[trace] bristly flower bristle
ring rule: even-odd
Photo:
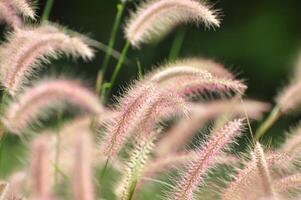
[[[134,148],[131,153],[129,159],[129,160],[126,165],[126,168],[124,176],[120,183],[119,187],[118,185],[117,191],[118,199],[122,200],[126,200],[131,199],[133,195],[139,179],[147,161],[154,146],[155,135],[149,135],[149,136],[141,140],[134,144]]]
[[[74,156],[73,169],[73,181],[72,179],[73,187],[73,199],[76,200],[93,200],[95,199],[93,180],[92,162],[93,152],[93,146],[90,135],[85,133],[79,133],[81,134],[77,134],[74,138],[74,151],[73,158]]]
[[[202,182],[205,174],[214,166],[215,162],[214,158],[220,154],[230,142],[232,142],[240,133],[243,127],[243,119],[237,119],[228,123],[215,134],[199,149],[197,153],[198,155],[196,159],[188,165],[186,171],[178,182],[175,191],[174,191],[172,199],[177,200],[189,200],[193,198],[193,193]]]
[[[21,28],[23,25],[23,21],[21,15],[25,17],[28,17],[32,19],[35,19],[35,12],[30,2],[29,2],[25,0],[3,0],[1,1],[0,2],[0,20],[5,22],[12,27],[12,28],[17,29]]]
[[[50,172],[50,167],[49,148],[47,135],[41,135],[34,140],[32,146],[31,167],[31,179],[30,179],[32,183],[31,187],[32,189],[32,195],[33,199],[40,199],[44,200],[51,199],[51,188],[52,188]]]
[[[35,19],[36,16],[32,0],[5,0],[3,1],[7,1],[11,2],[11,5],[13,5],[15,9],[19,11],[22,15],[29,17],[32,19]]]
[[[211,59],[196,57],[180,59],[181,50],[187,38],[186,27],[176,33],[171,46],[168,61],[145,74],[139,58],[137,57],[138,79],[115,99],[110,97],[118,86],[115,80],[124,63],[133,66],[132,59],[127,54],[131,47],[137,50],[144,44],[156,43],[173,31],[177,26],[190,24],[214,29],[220,26],[220,13],[206,0],[143,0],[138,3],[134,12],[130,14],[124,28],[125,45],[120,53],[114,49],[118,40],[118,31],[130,0],[120,0],[108,45],[105,45],[60,25],[48,21],[56,1],[47,0],[40,20],[36,21],[35,0],[0,0],[0,23],[5,23],[9,30],[0,46],[0,84],[3,90],[0,111],[0,176],[9,177],[0,181],[0,200],[53,200],[66,199],[83,200],[114,199],[129,200],[150,198],[155,199],[185,200],[201,199],[242,200],[286,200],[301,199],[301,175],[300,171],[301,141],[301,124],[290,132],[290,137],[277,149],[267,149],[259,143],[259,139],[280,117],[298,111],[301,105],[301,53],[297,61],[289,83],[278,95],[268,117],[253,135],[251,120],[261,120],[265,112],[270,110],[270,104],[247,99],[245,95],[247,88],[245,81],[223,65]],[[89,61],[94,58],[96,48],[106,52],[104,65],[98,72],[96,82],[96,94],[80,82],[62,77],[40,80],[42,70],[53,61],[64,57]],[[27,165],[17,173],[7,174],[15,160],[15,143],[22,143],[21,153],[28,153],[24,148],[28,144],[30,148],[28,160],[20,160]],[[240,146],[230,147],[243,132],[246,121],[250,132]],[[110,73],[105,72],[110,63],[111,56],[117,59],[117,64],[108,82]],[[120,178],[116,185],[114,180]],[[204,142],[198,144],[199,139]]]
[[[129,135],[128,129],[133,120],[134,116],[141,108],[144,103],[145,103],[146,99],[151,97],[155,93],[155,89],[153,84],[146,84],[146,85],[138,83],[132,87],[120,101],[118,107],[116,108],[117,116],[112,119],[107,125],[108,130],[106,135],[104,139],[102,151],[104,152],[107,157],[114,157],[122,147],[126,139]]]
[[[27,82],[27,79],[31,74],[35,74],[38,69],[41,68],[41,63],[48,63],[51,58],[55,59],[59,58],[63,54],[74,58],[81,57],[88,60],[92,59],[94,55],[94,50],[89,45],[89,40],[84,38],[83,36],[72,35],[68,35],[54,25],[43,25],[36,28],[28,28],[16,31],[11,34],[7,42],[2,45],[0,49],[0,57],[1,59],[0,64],[1,72],[0,70],[1,81],[3,85],[10,94],[13,95]]]
[[[159,69],[152,72],[145,76],[145,81],[156,83],[157,88],[161,90],[168,90],[172,91],[177,92],[181,95],[190,97],[199,95],[205,92],[213,92],[218,94],[225,95],[232,93],[239,95],[243,94],[247,87],[242,81],[234,79],[230,72],[221,67],[216,64],[209,61],[197,60],[198,59],[189,60],[180,60],[170,64],[164,65]],[[214,66],[211,70],[209,65],[207,70],[203,65],[207,62]],[[174,84],[176,81],[178,84]]]
[[[289,175],[287,176],[273,181],[273,188],[279,193],[284,193],[290,191],[288,190],[296,189],[301,187],[301,174],[299,173],[295,173],[297,174]]]
[[[147,74],[145,78],[157,82],[164,82],[166,79],[171,78],[185,76],[198,77],[198,76],[203,78],[210,77],[214,76],[220,78],[234,79],[234,75],[229,71],[221,64],[209,59],[199,58],[186,58],[184,59],[179,59],[173,62],[165,64],[154,70],[151,73]]]
[[[184,117],[188,115],[188,106],[184,99],[176,93],[172,92],[160,92],[153,94],[152,98],[147,99],[144,105],[139,112],[135,117],[132,122],[134,125],[130,131],[135,132],[135,136],[139,138],[140,137],[146,136],[150,134],[154,128],[156,122],[163,118],[164,119],[174,115],[175,116],[184,116]]]
[[[289,131],[289,133],[288,137],[284,143],[282,145],[280,149],[281,152],[286,153],[292,157],[293,158],[297,157],[300,155],[301,149],[301,124],[298,124],[296,127]]]
[[[152,0],[147,3],[142,3],[138,8],[136,12],[132,14],[126,26],[125,31],[126,38],[130,41],[133,46],[139,47],[141,43],[148,43],[160,37],[162,37],[172,30],[174,27],[182,23],[192,22],[196,22],[197,24],[204,23],[207,27],[211,26],[215,27],[219,27],[220,23],[217,16],[216,11],[210,9],[210,7],[199,1],[195,0]]]
[[[228,184],[227,188],[223,191],[222,196],[222,200],[239,200],[246,199],[251,200],[261,198],[264,192],[262,186],[262,181],[259,175],[256,158],[254,152],[252,152],[252,159],[245,163],[245,167],[243,169],[239,169],[237,174],[232,181]],[[290,159],[286,154],[278,153],[274,153],[267,156],[266,160],[268,167],[272,168],[274,166],[279,166],[286,162]],[[247,198],[245,196],[245,194],[249,194]]]
[[[165,134],[162,138],[158,143],[156,150],[157,155],[164,155],[173,153],[179,150],[185,146],[193,137],[197,131],[209,121],[221,115],[226,113],[234,117],[240,117],[244,116],[246,111],[250,119],[257,119],[261,117],[263,113],[269,109],[269,105],[261,102],[249,100],[245,100],[244,105],[235,99],[231,101],[214,101],[210,103],[202,104],[189,104],[190,111],[190,115],[188,119],[184,119],[182,120],[172,127]]]
[[[38,115],[41,114],[41,109],[52,107],[55,105],[59,105],[66,102],[77,106],[81,109],[86,111],[92,114],[97,114],[101,113],[104,109],[100,103],[97,96],[96,96],[88,89],[73,81],[61,79],[62,80],[54,80],[44,81],[27,90],[22,94],[13,102],[8,106],[2,119],[3,122],[8,130],[14,133],[20,134],[27,126],[27,125],[36,120]]]
[[[277,196],[273,187],[272,183],[272,179],[268,165],[264,154],[264,150],[262,148],[260,143],[258,141],[255,146],[254,153],[254,157],[258,171],[258,175],[259,175],[261,180],[264,198],[277,199],[276,196]]]
[[[6,197],[5,199],[13,200],[18,199],[22,199],[22,190],[26,184],[26,182],[27,174],[23,171],[19,171],[14,173],[9,177],[8,184],[8,186],[7,193],[5,197]]]
[[[299,93],[301,90],[301,81],[296,81],[298,82],[293,81],[292,83],[281,91],[276,99],[276,101],[280,109],[280,110],[283,114],[287,114],[293,112],[298,108],[301,107],[301,97],[299,94]]]

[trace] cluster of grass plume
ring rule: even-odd
[[[47,200],[64,199],[86,200],[107,199],[120,199],[125,200],[144,199],[145,190],[151,190],[151,199],[167,199],[178,200],[209,199],[214,195],[216,199],[227,200],[256,200],[260,199],[279,200],[299,199],[301,183],[300,167],[301,137],[300,125],[290,131],[286,140],[279,149],[270,149],[259,140],[280,117],[297,111],[300,107],[301,100],[298,94],[301,89],[301,64],[297,62],[294,75],[289,85],[278,93],[273,110],[269,103],[247,99],[244,94],[248,86],[223,65],[211,59],[198,57],[190,58],[178,58],[160,65],[133,82],[116,101],[107,101],[130,48],[142,48],[142,44],[148,44],[160,40],[179,25],[184,23],[203,24],[207,27],[220,27],[219,12],[207,3],[197,0],[150,0],[140,3],[129,17],[124,28],[125,45],[120,54],[114,48],[117,35],[128,1],[119,1],[117,14],[101,68],[96,76],[95,93],[84,85],[84,80],[80,82],[66,77],[36,81],[33,75],[39,75],[39,70],[54,59],[59,59],[63,56],[92,60],[99,43],[85,36],[47,21],[54,0],[48,0],[41,20],[36,16],[32,1],[20,0],[0,0],[0,20],[9,26],[5,41],[0,46],[0,82],[4,89],[1,105],[1,124],[6,134],[16,134],[30,150],[20,170],[8,175],[6,179],[0,182],[0,199],[16,200],[21,199]],[[243,136],[248,130],[251,135],[248,151],[235,152],[229,144],[240,145],[238,138]],[[109,80],[103,79],[115,51],[118,61]],[[272,110],[253,136],[251,122],[262,120],[264,113]],[[71,111],[77,115],[65,120],[64,111]],[[57,118],[59,123],[53,127],[51,117]],[[28,24],[24,18],[36,20],[35,24]],[[217,172],[226,168],[230,170],[223,174]],[[154,184],[159,188],[152,191]],[[183,33],[180,40],[185,42]],[[212,122],[214,128],[208,128]],[[108,191],[114,195],[107,196]]]

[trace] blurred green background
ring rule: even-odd
[[[240,0],[221,0],[211,2],[215,8],[221,9],[222,26],[215,30],[206,30],[202,27],[198,28],[192,25],[186,25],[178,28],[187,30],[180,57],[199,56],[212,58],[223,63],[239,77],[245,79],[249,87],[247,95],[252,98],[272,102],[277,91],[288,82],[293,65],[301,46],[301,0],[295,0],[280,1],[270,0],[244,1]],[[117,0],[54,0],[54,5],[49,20],[59,23],[82,33],[88,34],[94,39],[106,44],[109,38],[116,11]],[[118,79],[119,85],[126,86],[132,79],[137,77],[137,69],[136,60],[140,61],[145,72],[153,66],[165,62],[168,56],[172,43],[177,31],[174,31],[156,45],[145,45],[139,50],[132,49],[128,55],[131,64],[123,67],[122,71]],[[53,63],[59,73],[68,73],[74,76],[85,80],[93,87],[95,79],[103,58],[103,52],[99,51],[95,60],[88,63],[61,60]],[[17,137],[9,136],[2,147],[1,156],[1,168],[0,175],[5,176],[22,162],[23,151],[18,149],[22,148]],[[267,137],[283,136],[283,130],[287,130],[288,126],[296,123],[298,116],[292,116],[281,120],[270,132]],[[120,51],[124,43],[122,29],[120,29],[115,49]],[[124,18],[126,19],[130,11],[139,0],[128,2]],[[39,1],[37,4],[40,17],[45,1]],[[108,76],[116,64],[115,60],[111,59]],[[118,87],[114,87],[114,92],[118,92]]]

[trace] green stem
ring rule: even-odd
[[[114,44],[115,46],[116,37],[121,21],[125,6],[125,3],[119,3],[117,6],[117,12],[113,26],[110,36],[108,47],[105,54],[104,60],[102,64],[101,68],[98,72],[96,84],[96,89],[98,94],[102,93],[101,92],[101,88],[102,82],[103,77],[106,73],[111,56],[113,50]]]
[[[137,62],[138,74],[138,79],[141,80],[142,80],[143,76],[143,72],[141,64],[139,60],[137,58]]]
[[[127,40],[124,46],[119,59],[117,64],[115,68],[112,76],[110,82],[110,86],[107,91],[107,98],[111,93],[112,87],[114,86],[117,76],[119,73],[126,57],[126,55],[128,51],[130,46],[130,42]]]
[[[52,8],[54,3],[54,0],[47,0],[46,5],[45,5],[41,20],[43,22],[47,21],[49,18],[51,11]]]
[[[3,151],[5,143],[6,136],[4,126],[1,122],[0,124],[0,129],[1,133],[0,140],[0,170],[1,172],[3,168],[2,163],[4,162],[2,158],[3,156]],[[1,100],[1,104],[0,111],[2,115],[4,108],[7,97],[8,99],[8,95],[5,90],[4,92],[3,90]]]
[[[135,192],[137,183],[137,179],[134,179],[136,180],[132,182],[130,188],[128,200],[132,200]]]
[[[180,53],[185,37],[186,33],[186,29],[184,28],[183,28],[179,30],[178,31],[176,34],[174,41],[173,41],[169,56],[169,60],[175,60],[178,56]]]
[[[275,106],[268,117],[262,124],[258,129],[255,134],[255,139],[258,140],[269,130],[274,123],[278,120],[281,115],[281,114],[280,110],[278,106]]]
[[[109,163],[109,159],[106,160],[101,176],[101,178],[102,180],[105,175],[107,171]]]

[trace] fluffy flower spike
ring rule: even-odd
[[[177,77],[177,78],[182,77],[188,76],[195,77],[203,77],[201,78],[216,76],[214,77],[233,79],[234,75],[226,69],[220,64],[214,61],[209,59],[197,58],[190,58],[186,59],[181,59],[171,63],[166,64],[160,67],[147,75],[146,78],[156,82],[161,83],[170,79]]]
[[[280,110],[283,114],[287,114],[294,111],[301,106],[301,96],[299,95],[298,95],[301,90],[301,81],[293,81],[290,85],[283,89],[282,92],[281,91],[276,99],[276,101],[280,109]]]
[[[94,51],[90,46],[89,40],[77,35],[68,35],[55,25],[42,25],[41,27],[33,28],[28,28],[16,31],[11,34],[7,42],[0,47],[0,76],[2,84],[11,95],[14,95],[24,84],[29,76],[34,73],[40,68],[42,63],[48,63],[50,58],[56,59],[63,55],[74,57],[74,58],[81,57],[88,60],[92,59],[94,55]]]
[[[27,90],[22,94],[13,102],[7,107],[5,114],[2,120],[8,130],[14,133],[20,134],[23,130],[41,114],[41,109],[51,107],[66,102],[75,105],[84,110],[93,114],[98,114],[102,112],[103,108],[98,99],[92,92],[74,81],[66,80],[51,80],[42,82]]]
[[[30,1],[32,0],[5,0],[3,1],[10,2],[11,4],[14,8],[16,10],[26,17],[28,17],[32,19],[35,19],[36,16],[35,11],[32,4],[34,4]]]
[[[222,196],[222,200],[237,200],[246,199],[245,194],[249,194],[247,199],[257,199],[262,198],[263,194],[265,194],[265,191],[263,191],[262,182],[262,177],[258,174],[260,174],[257,164],[258,162],[254,152],[252,152],[252,159],[246,162],[244,169],[238,169],[238,173],[230,183],[229,183],[227,188],[223,191]],[[267,166],[271,168],[273,166],[281,165],[286,162],[290,159],[287,155],[280,153],[274,153],[267,156],[266,160]]]
[[[17,29],[21,27],[23,23],[20,15],[23,15],[24,17],[28,17],[32,19],[35,19],[35,12],[30,2],[29,2],[25,0],[3,0],[1,1],[0,2],[0,20],[4,21],[8,24],[15,29]]]
[[[117,154],[122,147],[129,133],[128,131],[132,120],[136,114],[141,108],[147,99],[151,97],[155,93],[155,89],[153,84],[143,84],[137,83],[131,88],[127,91],[123,98],[120,99],[118,107],[116,108],[117,116],[112,119],[107,125],[108,130],[106,135],[104,139],[102,150],[108,158],[113,157]]]
[[[49,151],[48,140],[47,135],[41,135],[34,140],[32,146],[32,152],[31,169],[31,173],[32,189],[33,199],[51,199],[51,185],[50,168]]]
[[[260,176],[262,181],[262,188],[264,192],[264,198],[268,198],[275,199],[276,194],[272,185],[272,178],[270,174],[269,167],[265,158],[264,152],[259,142],[257,142],[255,148],[254,152],[254,156],[256,161],[256,165]]]
[[[138,181],[145,166],[148,160],[148,158],[154,146],[154,142],[155,138],[152,134],[150,136],[139,141],[135,144],[134,148],[131,153],[130,156],[128,163],[126,165],[126,172],[117,189],[118,199],[122,200],[126,200],[131,199],[135,190]]]
[[[132,14],[126,26],[125,31],[126,38],[128,39],[133,46],[138,47],[142,43],[149,43],[156,39],[165,35],[169,32],[176,26],[183,23],[194,22],[198,23],[203,23],[207,26],[213,26],[218,27],[220,23],[217,17],[216,11],[210,9],[210,7],[199,1],[195,0],[152,0],[147,3],[142,3],[138,8],[136,12]]]
[[[188,165],[185,173],[182,177],[180,181],[178,181],[176,189],[173,195],[173,200],[189,200],[193,199],[193,193],[197,188],[199,184],[203,181],[204,176],[208,171],[208,170],[214,166],[215,162],[214,158],[220,154],[224,148],[238,136],[240,132],[243,127],[243,119],[237,119],[228,123],[209,139],[201,148],[197,153],[198,155],[196,159]]]
[[[93,182],[92,161],[93,154],[92,147],[92,141],[89,134],[83,133],[76,135],[74,141],[74,152],[73,175],[73,199],[76,200],[93,200],[95,199],[94,194]]]
[[[180,60],[170,64],[168,64],[146,75],[145,80],[151,82],[155,83],[160,90],[168,90],[176,92],[183,96],[193,97],[202,94],[207,91],[213,92],[218,94],[225,95],[234,93],[235,94],[242,95],[247,87],[242,81],[234,79],[232,74],[226,70],[221,66],[214,62],[209,60],[195,59],[190,59],[186,60]],[[177,81],[177,85],[173,84]]]
[[[189,104],[190,111],[191,109],[189,118],[184,119],[174,126],[168,131],[165,134],[158,143],[156,150],[157,155],[161,155],[172,154],[178,151],[184,147],[193,137],[197,131],[209,121],[225,113],[234,117],[241,117],[245,116],[245,112],[247,112],[248,116],[253,119],[260,119],[263,113],[269,110],[270,106],[267,104],[262,102],[250,100],[245,100],[243,105],[235,99],[231,101],[216,101],[211,103],[201,104]]]

